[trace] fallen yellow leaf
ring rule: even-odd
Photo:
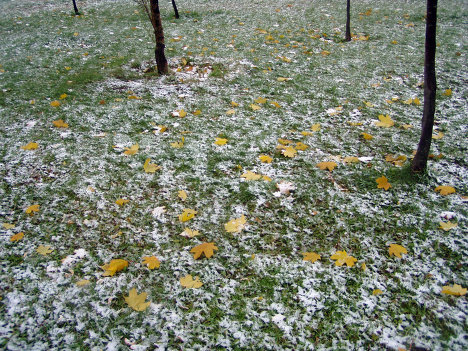
[[[130,201],[131,200],[125,199],[120,198],[116,200],[115,203],[120,206],[122,206]]]
[[[45,256],[52,252],[53,250],[53,248],[50,248],[52,247],[48,245],[44,246],[45,245],[40,245],[36,250],[36,252],[44,256]]]
[[[321,259],[321,256],[318,254],[314,252],[305,252],[301,254],[305,257],[303,257],[303,260],[312,262],[313,264],[316,261]]]
[[[458,225],[457,223],[453,223],[449,221],[447,222],[439,222],[440,226],[440,229],[443,229],[444,231],[448,231],[452,229],[457,227]]]
[[[55,100],[51,102],[50,105],[50,106],[55,107],[57,107],[61,105],[61,103],[57,100]]]
[[[225,230],[230,233],[240,233],[244,228],[246,223],[246,219],[244,215],[241,216],[241,217],[234,219],[230,220],[229,222],[225,224]]]
[[[35,211],[36,212],[39,212],[40,206],[39,204],[35,204],[30,206],[24,211],[28,214],[33,215]]]
[[[335,254],[330,257],[331,259],[336,261],[335,262],[336,266],[341,266],[345,264],[349,267],[353,267],[357,259],[352,256],[350,256],[345,252],[347,251],[337,251]]]
[[[462,296],[466,294],[467,292],[467,288],[462,288],[462,286],[457,284],[453,284],[452,286],[443,286],[441,293],[448,294],[456,296]]]
[[[186,200],[188,195],[187,194],[185,190],[180,190],[178,193],[178,197],[184,201]]]
[[[379,188],[381,188],[386,190],[387,191],[390,187],[391,189],[391,184],[389,183],[387,178],[385,176],[381,176],[381,177],[376,179],[378,189]]]
[[[337,163],[336,163],[332,161],[328,162],[321,162],[315,165],[320,169],[323,170],[328,169],[330,172],[334,170],[334,169],[337,165]]]
[[[225,145],[227,143],[228,139],[224,138],[216,138],[215,142],[213,143],[216,145]]]
[[[144,169],[146,173],[154,173],[159,170],[161,169],[161,167],[156,165],[157,164],[151,164],[150,161],[151,161],[148,157],[145,162],[143,166]]]
[[[24,234],[25,233],[21,232],[16,234],[10,237],[10,241],[13,242],[21,240],[24,238]]]
[[[182,278],[180,278],[180,283],[183,287],[188,288],[200,288],[203,284],[200,280],[198,276],[194,277],[196,278],[194,280],[190,274]]]
[[[394,255],[395,256],[399,258],[402,258],[401,254],[408,254],[407,249],[400,245],[396,244],[390,244],[388,251],[390,256]]]
[[[207,243],[206,242],[196,246],[189,251],[194,254],[194,259],[196,259],[200,258],[203,253],[207,259],[213,256],[214,250],[218,250],[218,249],[214,244],[213,242]]]
[[[153,270],[155,268],[159,268],[160,266],[160,262],[158,258],[154,256],[148,256],[142,258],[142,263],[147,265],[147,267],[151,270]]]
[[[273,159],[271,159],[273,158],[267,155],[260,155],[259,158],[262,163],[271,163]]]
[[[139,151],[139,147],[138,143],[133,145],[129,148],[125,148],[124,155],[131,156],[129,155],[134,155]]]
[[[100,267],[104,270],[103,276],[112,276],[117,272],[121,271],[127,267],[128,265],[128,261],[121,259],[112,259],[109,264],[106,264]]]
[[[293,147],[291,146],[287,146],[282,152],[283,155],[290,158],[294,158],[297,154],[297,150]]]
[[[130,307],[136,311],[140,311],[139,312],[143,311],[147,309],[151,303],[151,301],[145,302],[145,301],[147,297],[147,293],[145,292],[138,294],[136,288],[134,288],[129,291],[129,295],[128,296],[124,296],[125,301],[128,305]]]
[[[195,214],[198,212],[192,209],[185,208],[183,211],[183,213],[179,215],[179,219],[181,222],[185,222],[193,218],[194,218]]]
[[[21,149],[26,150],[34,150],[38,148],[38,144],[34,142],[31,142],[26,145],[22,146],[21,145]]]
[[[437,186],[435,189],[436,192],[440,192],[440,195],[444,195],[443,196],[451,194],[456,192],[455,188],[451,187],[453,186],[448,186],[445,185],[441,186]]]
[[[55,127],[60,128],[67,128],[70,126],[61,119],[57,120],[55,120],[52,122]]]

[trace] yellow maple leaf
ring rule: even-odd
[[[352,156],[348,156],[343,159],[344,164],[345,163],[358,163],[360,162],[358,157]]]
[[[21,146],[21,149],[26,150],[34,150],[38,148],[38,144],[34,142],[31,142],[23,146]]]
[[[457,223],[453,223],[449,221],[447,222],[439,222],[440,226],[440,229],[443,229],[444,231],[448,231],[452,229],[457,227],[458,225]]]
[[[297,154],[297,150],[293,147],[291,146],[287,146],[282,152],[283,155],[290,158],[294,158]]]
[[[237,112],[233,109],[230,109],[226,111],[226,115],[233,115]]]
[[[62,100],[66,98],[67,98],[68,95],[65,93],[64,93],[60,95],[59,99]]]
[[[363,101],[366,106],[369,107],[374,107],[374,105],[370,102]]]
[[[70,126],[61,119],[57,120],[52,121],[53,125],[57,128],[67,128]]]
[[[380,289],[374,289],[372,293],[374,296],[378,295],[383,294],[383,291]]]
[[[260,110],[261,108],[259,105],[251,104],[250,107],[253,111]]]
[[[388,114],[386,115],[379,115],[378,118],[379,118],[379,122],[375,121],[374,123],[376,126],[388,128],[394,125],[394,122]]]
[[[120,198],[116,200],[115,203],[120,206],[122,206],[130,201],[131,200],[125,199]]]
[[[354,122],[348,121],[347,123],[351,126],[360,126],[364,123],[360,122]]]
[[[468,290],[467,288],[462,288],[462,286],[457,284],[453,284],[452,286],[443,286],[441,293],[453,295],[458,296],[462,296],[466,294]]]
[[[278,102],[274,101],[271,101],[270,104],[277,108],[281,108],[281,106]]]
[[[147,267],[151,270],[153,270],[155,268],[159,268],[160,266],[160,262],[158,258],[154,256],[148,256],[142,258],[142,263],[147,265]]]
[[[224,138],[216,138],[215,142],[213,143],[216,145],[225,145],[227,143],[228,139]]]
[[[321,162],[315,165],[320,169],[323,170],[327,169],[331,172],[337,165],[337,163],[332,161],[328,161],[330,162]]]
[[[418,107],[421,103],[419,99],[419,97],[418,99],[417,97],[413,99],[413,104],[418,105]]]
[[[188,195],[187,194],[185,190],[182,190],[178,191],[178,197],[184,201],[186,200]]]
[[[112,276],[117,272],[121,271],[127,267],[128,265],[128,261],[121,259],[112,259],[109,263],[102,266],[100,267],[105,271],[102,276]]]
[[[193,115],[197,116],[201,114],[202,112],[202,111],[198,109],[194,111],[193,114]]]
[[[24,211],[28,214],[33,215],[35,211],[36,212],[39,212],[40,208],[40,205],[39,204],[35,204],[30,206]]]
[[[262,174],[262,179],[265,181],[272,181],[272,180],[269,176],[263,175]]]
[[[197,230],[193,230],[189,228],[185,228],[185,230],[181,233],[179,234],[182,236],[189,237],[187,238],[192,238],[199,235],[199,231]]]
[[[272,162],[273,158],[267,155],[260,155],[259,158],[262,163],[270,163]]]
[[[353,267],[357,259],[352,256],[349,256],[344,250],[342,251],[338,251],[333,255],[330,258],[335,261],[336,266],[341,266],[345,264],[349,267]]]
[[[451,186],[444,185],[442,186],[437,186],[435,189],[436,192],[440,192],[440,195],[444,195],[443,196],[451,194],[456,192],[455,188],[454,188]]]
[[[196,278],[194,280],[190,274],[189,274],[182,278],[180,278],[180,283],[183,287],[188,288],[200,288],[203,284],[200,280],[198,276],[194,277]]]
[[[412,126],[414,125],[409,124],[405,124],[401,126],[403,127],[401,128],[404,128],[406,130],[414,127]]]
[[[373,139],[373,136],[367,133],[363,132],[361,133],[362,137],[366,140],[370,140]]]
[[[183,211],[183,213],[179,215],[179,219],[181,222],[185,222],[193,218],[194,218],[195,214],[198,212],[192,209],[185,208]]]
[[[244,215],[241,216],[241,217],[234,219],[231,220],[225,224],[225,230],[230,233],[240,233],[244,228],[246,223],[246,219]]]
[[[232,100],[230,104],[232,105],[230,106],[237,107],[239,106],[239,104],[233,101]]]
[[[293,78],[282,77],[278,77],[277,80],[279,82],[283,82],[291,80]]]
[[[377,187],[380,188],[385,189],[387,191],[390,187],[391,189],[391,184],[389,183],[387,178],[384,176],[382,176],[376,179],[377,185]]]
[[[452,95],[452,89],[447,89],[441,94],[448,97]]]
[[[146,173],[154,173],[159,170],[161,169],[161,167],[156,165],[157,164],[151,164],[150,161],[151,161],[149,157],[145,162],[143,166],[144,169]]]
[[[53,250],[53,248],[50,248],[52,247],[48,245],[44,246],[45,245],[40,245],[36,250],[36,252],[44,256],[45,256],[52,252]]]
[[[186,138],[182,137],[180,142],[174,142],[170,143],[171,147],[176,148],[182,148],[184,145],[185,139]]]
[[[134,155],[139,151],[139,147],[138,143],[133,145],[129,148],[125,148],[124,155],[131,156],[129,155]]]
[[[57,100],[55,100],[51,102],[50,105],[50,106],[55,107],[57,107],[61,105],[61,103]]]
[[[312,262],[313,264],[316,261],[321,259],[321,256],[318,254],[314,252],[305,252],[301,254],[305,257],[303,257],[303,260]]]
[[[125,301],[128,305],[130,307],[134,310],[137,311],[143,311],[147,309],[151,303],[151,301],[145,302],[145,301],[147,297],[147,293],[145,292],[138,294],[136,288],[132,288],[129,292],[129,296],[124,296]]]
[[[433,134],[432,137],[432,139],[438,140],[443,138],[444,137],[444,133],[442,132],[438,132],[437,134]]]
[[[402,258],[401,254],[408,254],[407,249],[400,245],[396,244],[390,244],[388,251],[390,256],[394,255],[395,256],[399,258]]]
[[[24,238],[24,234],[25,233],[21,232],[16,234],[10,237],[10,241],[13,242],[18,241]]]
[[[15,228],[15,225],[14,224],[6,223],[2,223],[3,228],[7,229],[7,230]]]
[[[313,132],[306,131],[302,131],[301,134],[304,136],[309,136],[313,135]]]
[[[248,171],[241,175],[241,177],[246,179],[247,181],[254,180],[258,180],[262,177],[261,176],[260,174],[257,174],[251,171]]]
[[[321,124],[319,123],[315,124],[314,123],[311,127],[311,130],[314,132],[316,132],[320,130],[321,128]]]
[[[296,149],[302,151],[307,150],[305,149],[309,148],[309,146],[301,142],[297,142],[295,146]]]
[[[255,102],[259,104],[265,104],[267,101],[267,99],[263,97],[257,97],[259,98],[255,99]]]
[[[203,253],[207,259],[213,256],[214,250],[218,250],[218,248],[214,245],[213,241],[209,243],[203,243],[199,245],[196,246],[189,251],[194,254],[194,259],[196,259],[200,258]]]
[[[90,280],[84,279],[85,280],[81,280],[75,283],[75,285],[79,286],[79,287],[88,285],[89,283],[90,285]]]
[[[386,155],[385,160],[392,163],[396,166],[401,167],[406,162],[407,158],[405,155],[394,156],[392,155]]]

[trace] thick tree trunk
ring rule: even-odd
[[[345,40],[347,41],[351,41],[351,37],[350,22],[350,0],[347,0],[346,20],[346,29]]]
[[[175,0],[172,0],[172,4],[174,9],[175,17],[177,19],[179,19],[180,15],[179,17],[179,14],[176,3],[175,4]]]
[[[168,64],[164,53],[165,45],[163,29],[161,19],[159,7],[158,0],[150,0],[151,8],[151,18],[155,36],[156,44],[155,52],[155,56],[157,68],[159,74],[168,74]]]
[[[431,144],[433,129],[435,109],[436,91],[435,57],[436,49],[436,33],[437,11],[437,0],[427,0],[426,36],[425,41],[424,83],[424,102],[422,122],[422,129],[421,136],[416,154],[412,162],[411,170],[416,173],[425,171],[429,154]]]
[[[76,2],[77,1],[73,0],[73,4],[75,15],[78,16],[80,15],[80,13],[77,7]]]

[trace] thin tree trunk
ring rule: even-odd
[[[426,36],[425,41],[424,83],[424,102],[422,122],[422,129],[421,136],[416,154],[412,162],[411,168],[414,173],[423,172],[426,168],[431,144],[433,129],[435,109],[436,91],[435,57],[436,49],[436,33],[437,11],[437,0],[427,0]]]
[[[347,0],[346,20],[346,33],[345,40],[347,41],[351,41],[351,37],[350,22],[350,0]]]
[[[80,15],[80,13],[77,7],[76,2],[77,1],[73,0],[73,4],[75,15],[78,16]]]
[[[175,0],[172,0],[172,4],[174,9],[175,17],[177,19],[179,19],[180,15],[179,17],[179,14],[176,3],[175,4]]]
[[[155,38],[156,42],[155,55],[158,73],[161,74],[168,74],[168,64],[164,53],[165,45],[163,29],[161,19],[159,7],[158,0],[150,0],[151,8],[151,18],[154,30]]]

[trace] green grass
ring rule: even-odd
[[[30,7],[31,3],[0,3],[0,141],[1,206],[0,223],[14,223],[14,229],[1,228],[0,320],[5,332],[0,347],[7,349],[58,349],[65,343],[76,349],[127,348],[126,341],[148,349],[309,349],[326,350],[423,348],[459,350],[466,348],[466,298],[440,294],[443,285],[467,285],[466,264],[466,103],[466,10],[458,0],[439,3],[437,63],[438,82],[436,127],[446,135],[433,143],[431,153],[443,156],[430,159],[427,174],[413,176],[408,165],[418,142],[422,105],[404,104],[408,98],[423,98],[424,3],[353,2],[352,7],[352,33],[369,39],[344,42],[344,7],[342,2],[292,1],[216,2],[189,0],[178,6],[182,18],[174,20],[170,4],[160,3],[171,73],[161,78],[154,69],[154,38],[144,13],[131,2],[83,3],[80,17],[72,16],[68,0]],[[123,299],[134,286],[154,303],[145,312],[134,312]],[[306,143],[309,147],[290,160],[276,148],[279,138]],[[211,259],[193,260],[189,250],[200,242],[214,242],[219,249]],[[128,259],[129,267],[112,277],[102,277],[101,266],[115,258]],[[353,268],[337,267],[329,256],[342,249],[359,260]],[[226,233],[223,224],[244,214],[248,225],[241,233]],[[453,212],[458,227],[446,233],[438,228],[442,212]],[[178,280],[187,274],[200,277],[204,285],[199,289],[182,289]],[[388,255],[388,244],[399,243],[409,250],[402,260]],[[141,264],[141,257],[153,255],[161,259],[161,268],[151,271]],[[273,181],[245,181],[240,177],[246,170],[269,176]],[[391,128],[378,128],[374,124],[380,114],[389,114],[396,124]],[[274,194],[280,181],[292,182],[296,189],[289,195]],[[408,161],[400,168],[384,160],[387,154],[408,156]],[[444,197],[434,192],[436,185],[454,185],[457,194]],[[183,224],[177,219],[185,207],[199,211],[194,219]],[[142,171],[147,157],[163,168],[153,175]],[[333,159],[339,165],[331,172],[319,170],[315,164]],[[302,260],[302,252],[318,252],[323,258],[314,264]],[[377,188],[376,179],[385,174],[392,186],[387,192]],[[67,265],[61,261],[82,248],[87,254]],[[48,244],[55,249],[48,257],[37,254],[36,247]],[[186,238],[179,235],[187,227],[201,231],[197,238]],[[249,107],[259,96],[269,100],[256,112]],[[139,143],[137,155],[122,156],[124,148]],[[32,140],[40,144],[38,150],[26,151],[19,148]],[[61,119],[70,124],[68,129],[53,128],[52,121]],[[41,211],[31,217],[24,210],[37,202]],[[345,156],[365,157],[357,164],[344,164]],[[262,164],[257,156],[264,154],[274,157],[271,164]],[[166,211],[160,218],[153,217],[152,210],[163,205]],[[25,239],[12,243],[8,238],[22,230]],[[301,134],[319,122],[322,128],[308,136]],[[171,112],[182,109],[189,113],[185,118],[173,117]],[[184,137],[185,145],[179,150],[169,144]],[[213,145],[216,137],[228,138],[226,146]],[[122,207],[114,203],[120,197],[131,201]],[[182,202],[177,191],[186,190],[189,198]],[[90,279],[88,286],[76,287],[76,281]],[[363,140],[362,132],[372,134],[373,140]],[[55,99],[62,103],[56,109],[49,104]],[[167,126],[167,132],[159,133],[156,126]],[[451,87],[452,97],[441,94]],[[373,297],[376,287],[385,292]],[[292,78],[281,83],[279,77]]]

